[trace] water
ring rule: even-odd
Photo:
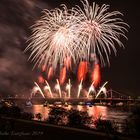
[[[125,121],[131,113],[131,112],[127,111],[129,110],[124,110],[124,108],[120,107],[116,107],[100,106],[91,106],[93,107],[78,105],[75,106],[69,105],[67,107],[63,107],[69,110],[72,108],[76,109],[80,111],[87,111],[89,116],[91,116],[93,120],[98,119],[100,116],[101,118],[101,119],[105,120],[109,120],[115,122],[115,123],[117,126],[117,130],[118,132],[122,132],[125,124]],[[42,115],[42,121],[47,119],[48,118],[48,114],[50,110],[50,108],[49,107],[45,107],[42,105],[34,105],[31,107],[24,107],[24,111],[33,113],[34,115],[38,113],[41,113]]]

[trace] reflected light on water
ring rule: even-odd
[[[72,105],[67,105],[69,106],[65,106],[63,107],[67,110],[71,110],[72,109]]]
[[[107,114],[108,114],[107,111],[107,107],[105,106],[91,106],[93,107],[79,105],[75,106],[69,105],[68,106],[64,106],[65,109],[69,110],[73,108],[73,109],[77,109],[79,111],[88,111],[86,112],[90,115],[89,116],[93,117],[93,119],[98,119],[100,117],[103,119],[108,119]],[[33,105],[32,109],[32,113],[34,114],[41,113],[42,115],[42,120],[47,119],[48,117],[49,111],[50,111],[49,107],[45,107],[42,105]],[[58,106],[60,107],[63,105]]]
[[[121,132],[122,132],[123,125],[124,119],[125,121],[130,113],[129,112],[125,112],[122,110],[121,109],[119,110],[116,108],[110,108],[106,106],[90,106],[74,105],[76,106],[72,105],[67,105],[65,106],[59,105],[59,107],[62,107],[66,109],[67,110],[75,109],[79,111],[87,111],[88,115],[91,116],[93,121],[97,120],[99,118],[106,120],[109,120],[117,122],[118,126],[118,131]],[[47,120],[51,107],[52,106],[48,107],[49,106],[44,107],[43,105],[34,105],[30,108],[29,108],[24,109],[28,112],[30,112],[34,114],[35,117],[35,114],[40,113],[41,113],[42,116],[42,120]],[[94,124],[91,125],[91,126],[93,125],[94,128]],[[34,119],[37,120],[37,118]]]
[[[105,106],[94,106],[92,107],[87,107],[87,111],[89,115],[90,116],[94,118],[92,119],[98,119],[99,118],[103,119],[107,119],[107,107]]]
[[[45,107],[42,106],[44,105],[33,105],[32,112],[33,110],[33,114],[41,113],[42,115],[42,120],[44,120],[48,118],[49,108]],[[36,119],[36,118],[35,117],[35,119]]]
[[[86,111],[86,106],[78,105],[77,104],[76,109],[79,111]]]

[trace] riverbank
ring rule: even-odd
[[[31,121],[27,120],[17,119],[6,117],[1,117],[0,120],[0,139],[13,140],[33,140],[56,140],[73,139],[84,140],[89,139],[100,140],[98,139],[107,140],[138,140],[138,138],[135,138],[122,135],[109,134],[96,131],[79,129],[53,125],[44,123],[37,121]]]

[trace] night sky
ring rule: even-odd
[[[27,61],[29,54],[27,53],[23,53],[23,51],[27,45],[26,41],[31,34],[30,26],[41,16],[41,11],[45,8],[49,9],[57,7],[63,3],[70,7],[75,5],[79,3],[79,0],[18,0],[1,0],[0,3],[0,95],[17,94],[28,94],[33,86],[33,81],[35,81],[37,76],[37,70],[32,70],[33,64]],[[116,57],[112,54],[110,58],[111,65],[101,69],[102,82],[109,81],[109,87],[115,90],[132,95],[140,95],[139,85],[140,83],[140,54],[139,56],[140,50],[139,44],[140,22],[140,18],[139,14],[140,10],[139,6],[138,1],[134,0],[133,1],[123,0],[94,0],[100,5],[105,3],[110,5],[110,10],[117,10],[123,13],[124,16],[122,17],[125,22],[129,24],[130,28],[128,28],[128,33],[125,33],[129,40],[122,40],[125,47],[125,49],[121,48],[117,48],[118,52]],[[92,3],[92,0],[89,1]]]

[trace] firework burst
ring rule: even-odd
[[[96,54],[99,58],[102,65],[104,66],[106,63],[105,59],[106,61],[107,59],[107,63],[110,64],[109,59],[109,55],[111,54],[111,50],[113,50],[116,55],[116,47],[115,45],[123,46],[124,47],[121,41],[120,42],[120,37],[128,38],[125,36],[125,32],[127,31],[128,24],[124,23],[122,19],[117,16],[123,16],[121,15],[123,14],[118,11],[108,12],[109,8],[109,5],[107,5],[103,4],[100,8],[98,4],[95,3],[95,2],[90,6],[87,0],[82,0],[83,8],[82,10],[78,5],[76,10],[80,13],[79,14],[81,18],[82,16],[79,29],[80,30],[79,33],[80,33],[79,38],[82,38],[81,47],[85,46],[84,47],[86,48],[87,55],[86,53],[87,58],[90,58],[90,54],[92,53]],[[84,44],[85,44],[87,45],[83,45]]]
[[[58,65],[62,68],[63,66],[67,67],[71,67],[66,65],[65,61],[68,57],[70,61],[69,64],[70,66],[72,61],[73,64],[77,64],[82,60],[89,61],[92,53],[96,54],[99,58],[100,62],[103,66],[106,64],[106,59],[109,65],[109,56],[112,51],[116,54],[117,49],[116,48],[116,44],[123,46],[122,42],[119,40],[121,36],[122,37],[126,38],[125,33],[127,30],[128,25],[122,21],[123,20],[117,16],[123,15],[118,11],[108,12],[110,6],[103,4],[100,8],[94,1],[91,7],[87,0],[81,0],[82,4],[83,4],[83,8],[77,7],[73,7],[72,9],[68,9],[64,4],[60,9],[58,8],[51,10],[44,10],[43,15],[32,27],[33,32],[29,40],[29,44],[25,51],[30,50],[31,52],[29,59],[31,59],[35,64],[34,66],[38,65],[40,66],[44,65],[48,67],[52,67],[54,72]]]
[[[63,66],[65,57],[66,58],[71,58],[75,64],[77,62],[79,58],[82,54],[80,53],[85,52],[81,49],[77,50],[78,45],[80,41],[78,38],[78,35],[76,31],[79,25],[78,23],[80,16],[77,16],[77,11],[72,9],[68,10],[66,6],[62,5],[61,9],[57,8],[53,10],[45,10],[43,11],[44,15],[41,18],[41,19],[36,22],[32,27],[33,33],[31,37],[29,39],[30,42],[28,46],[25,51],[30,50],[31,50],[31,53],[29,59],[31,59],[34,63],[35,61],[35,66],[38,65],[45,65],[49,66],[52,65],[54,69],[55,70],[58,65]]]

